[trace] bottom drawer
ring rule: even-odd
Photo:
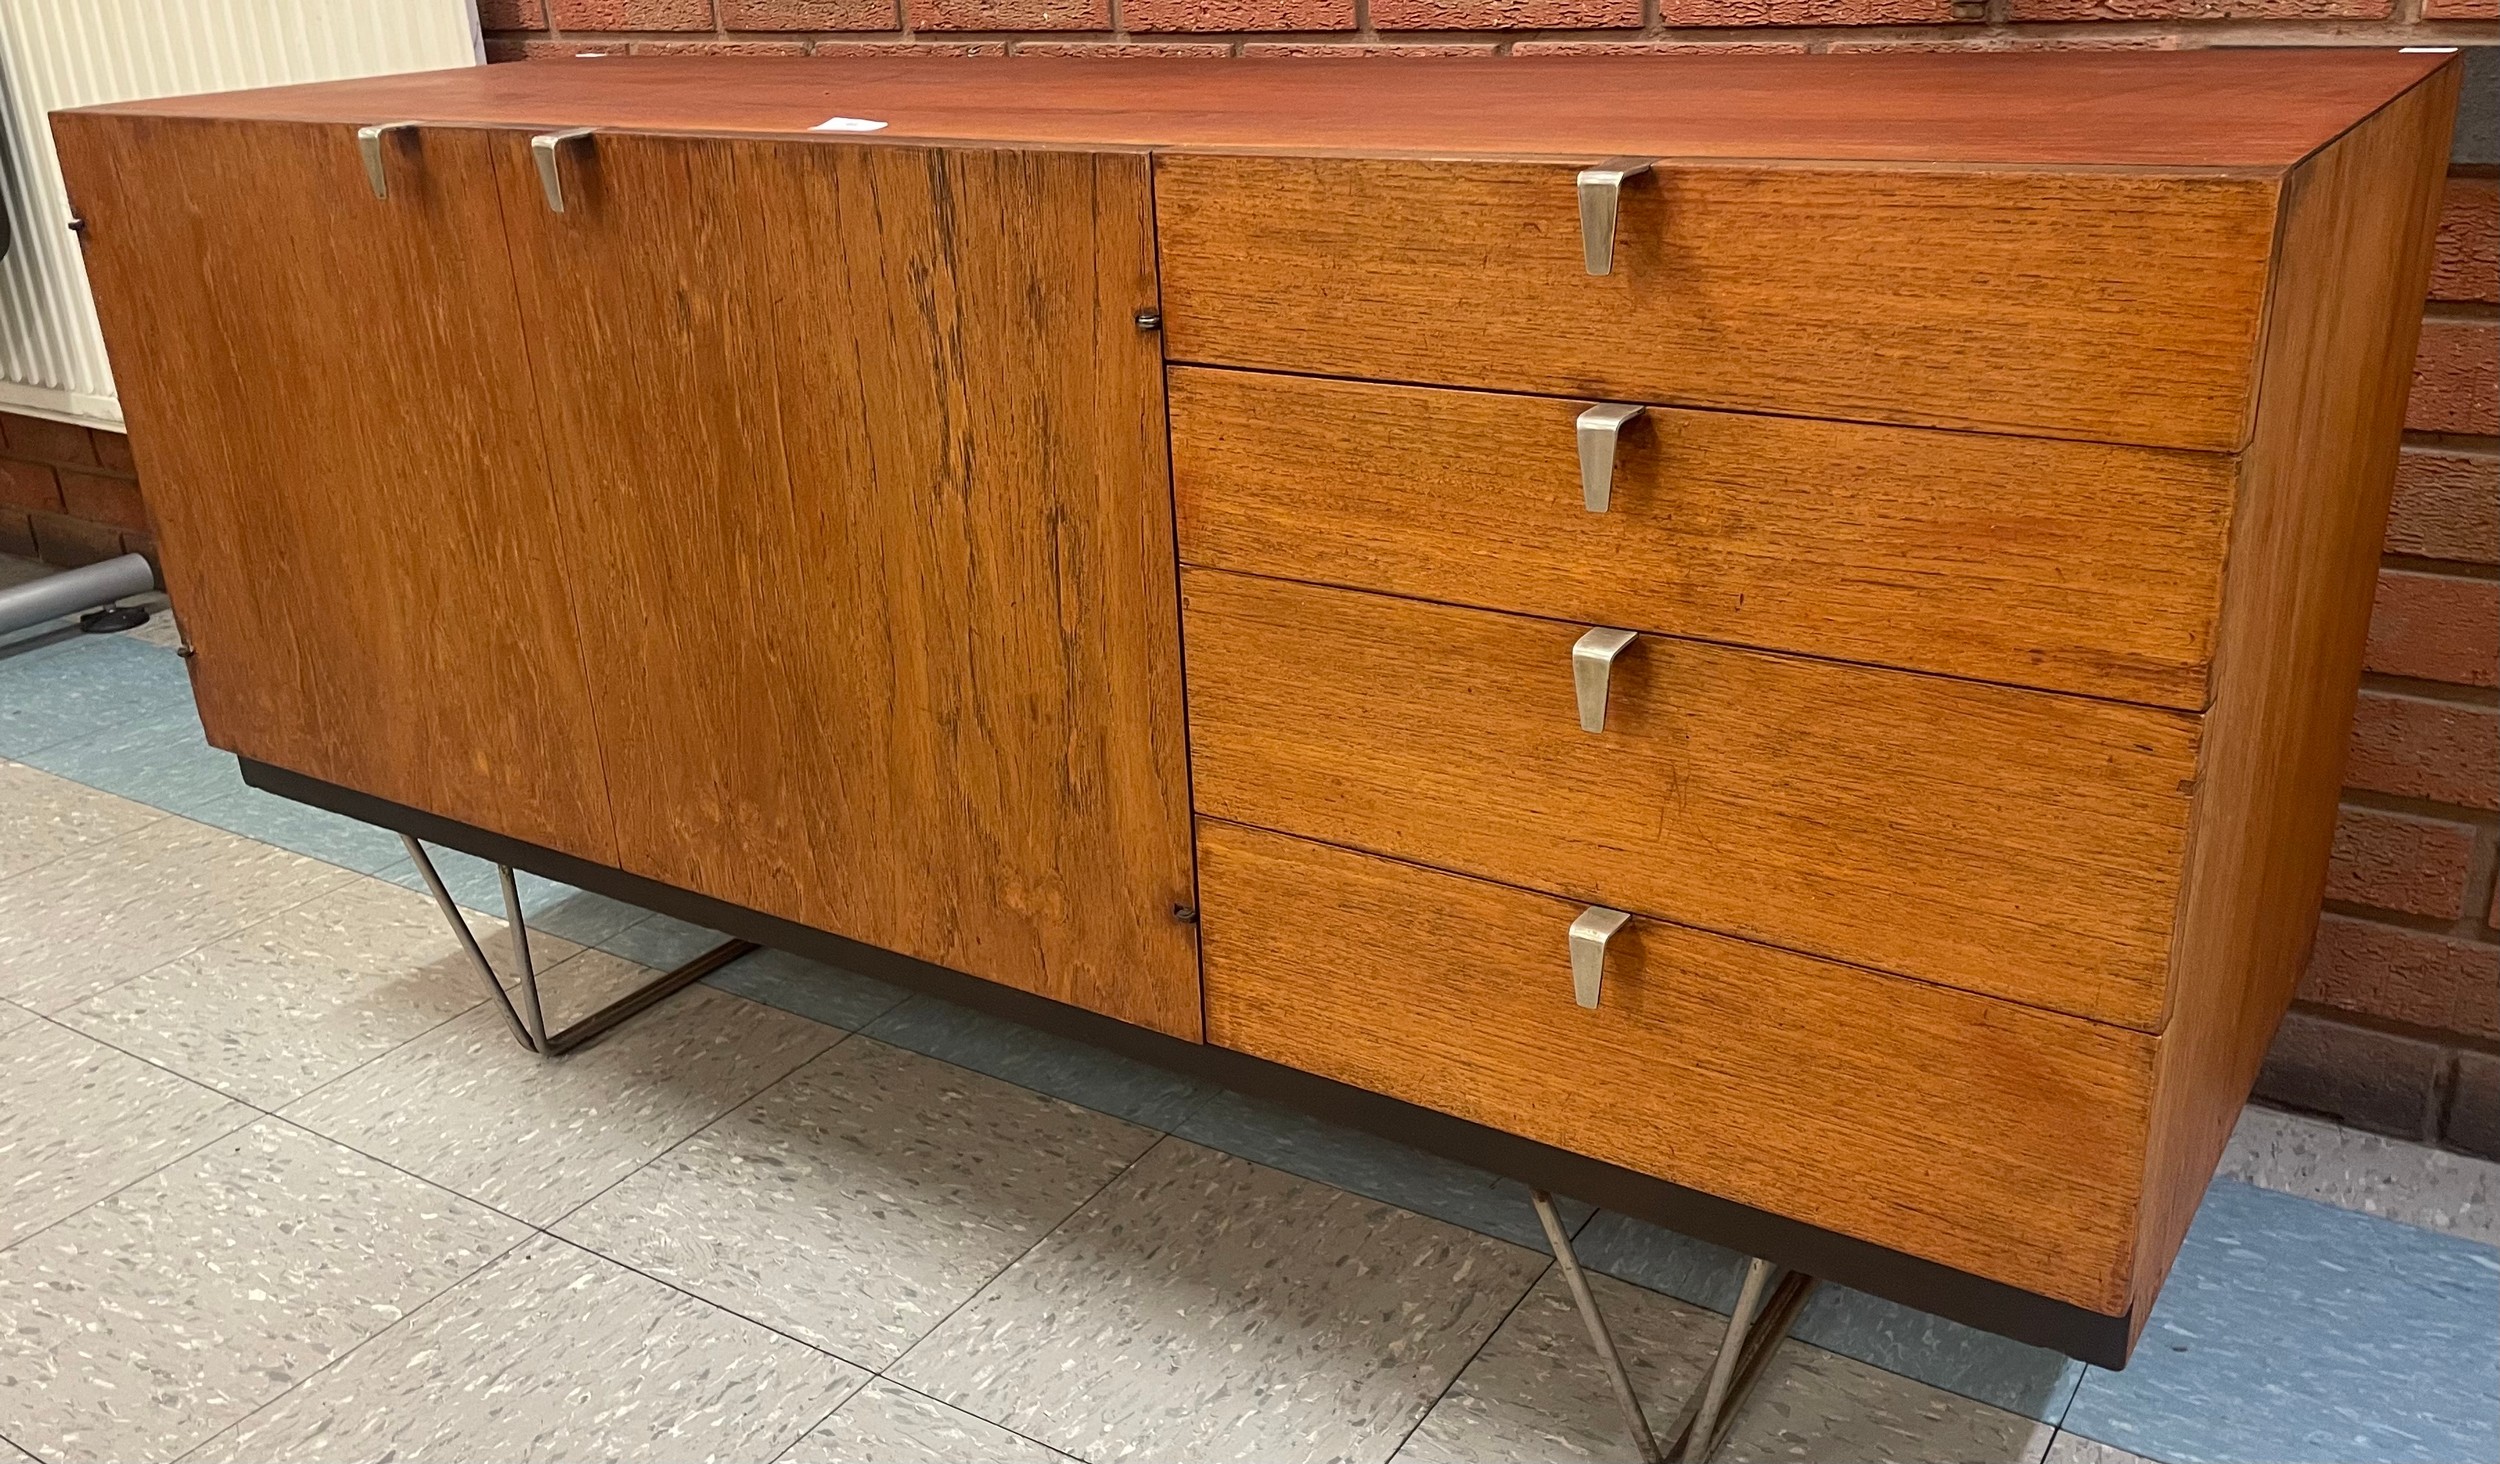
[[[1611,939],[1597,1009],[1576,1004],[1566,931],[1583,907],[1526,891],[1221,822],[1201,821],[1199,842],[1207,1040],[2111,1315],[2125,1311],[2157,1039],[2138,1033],[1636,917]]]

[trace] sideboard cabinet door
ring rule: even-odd
[[[1160,343],[1136,318],[1155,303],[1148,165],[1144,155],[600,134],[533,146],[525,134],[505,134],[497,163],[593,689],[626,869],[1193,1040],[1200,1035],[1194,904]]]
[[[56,129],[126,417],[140,452],[166,577],[191,646],[194,689],[209,740],[241,755],[606,863],[615,855],[608,806],[540,441],[487,132],[404,128],[383,140],[384,197],[374,194],[352,126],[63,114]]]

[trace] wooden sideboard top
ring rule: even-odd
[[[103,110],[142,115],[357,123],[403,120],[485,125],[599,126],[669,132],[804,135],[832,116],[886,122],[883,130],[832,137],[1091,146],[1573,157],[1631,154],[1686,158],[2278,169],[2296,164],[2451,59],[2445,53],[2333,49],[2198,51],[1433,59],[1389,58],[1209,59],[620,57],[555,60],[116,104]]]

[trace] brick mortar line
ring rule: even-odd
[[[23,463],[93,476],[135,482],[138,476],[135,471],[117,468],[93,462],[71,462],[0,450],[0,461]]]
[[[2397,1037],[2444,1050],[2451,1059],[2460,1052],[2486,1056],[2500,1056],[2500,1041],[2442,1029],[2423,1027],[2352,1008],[2341,1007],[2298,996],[2289,1010],[2307,1017],[2379,1035]]]
[[[2361,689],[2400,695],[2452,705],[2487,709],[2500,705],[2500,688],[2480,687],[2364,670]]]
[[[2367,809],[2371,811],[2435,819],[2489,830],[2500,829],[2500,811],[2453,804],[2440,800],[2347,786],[2341,791],[2340,805]]]
[[[2500,562],[2452,559],[2390,551],[2382,551],[2380,570],[2432,576],[2463,581],[2484,582],[2500,578]]]
[[[2487,434],[2440,432],[2407,428],[2403,434],[2402,447],[2474,458],[2478,460],[2500,455],[2500,438]]]
[[[2322,901],[2321,912],[2388,928],[2453,939],[2470,944],[2500,947],[2500,934],[2483,923],[2483,910],[2476,909],[2461,917],[2445,918],[2373,906],[2360,902],[2328,897]]]

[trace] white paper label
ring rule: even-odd
[[[840,116],[835,116],[817,124],[811,129],[816,131],[861,133],[882,130],[889,125],[886,121]]]

